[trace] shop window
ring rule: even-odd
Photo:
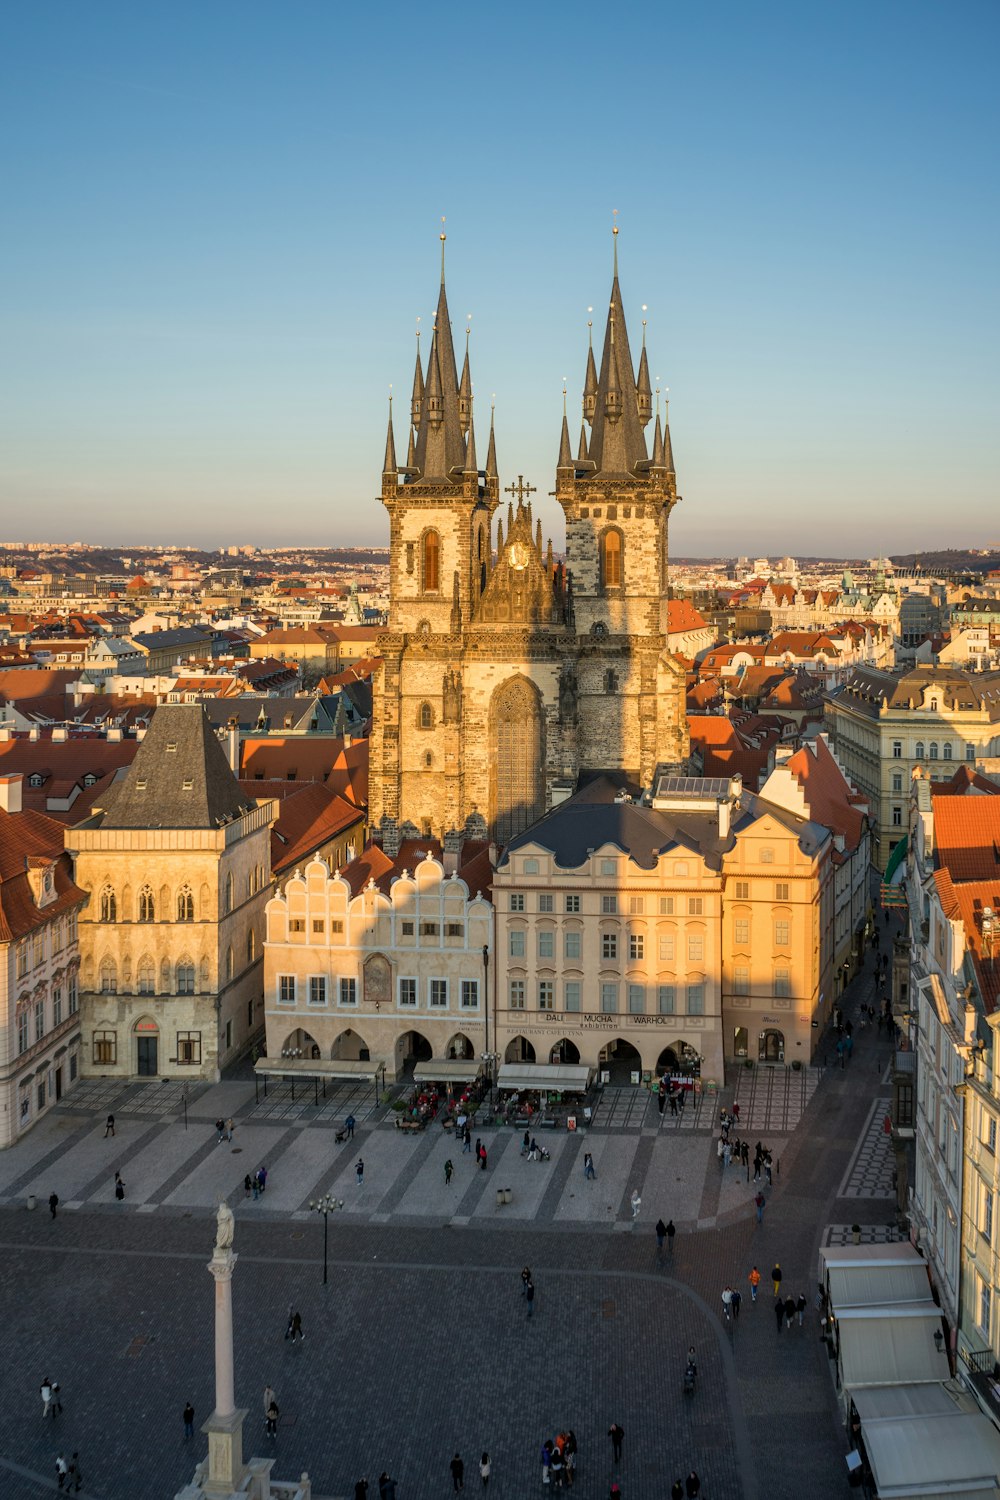
[[[177,1037],[177,1061],[179,1065],[190,1066],[198,1066],[201,1062],[201,1032],[178,1032]]]
[[[109,1030],[95,1032],[93,1040],[93,1061],[95,1065],[113,1066],[117,1064],[117,1035],[115,1031]]]

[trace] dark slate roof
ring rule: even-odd
[[[109,796],[101,826],[110,829],[214,829],[233,820],[255,805],[243,794],[201,704],[160,704],[129,770]]]
[[[132,641],[148,650],[172,649],[202,644],[212,639],[215,633],[212,625],[179,627],[149,632],[140,632],[131,637]]]

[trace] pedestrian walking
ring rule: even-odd
[[[542,1481],[543,1485],[549,1485],[551,1477],[551,1461],[553,1446],[552,1441],[547,1439],[543,1444],[540,1453],[540,1459],[542,1467]]]
[[[804,1294],[800,1292],[796,1302],[796,1309],[798,1317],[798,1321],[800,1328],[804,1326],[804,1316],[807,1305],[807,1300]]]
[[[758,1225],[762,1224],[764,1211],[766,1200],[762,1192],[759,1189],[753,1201],[755,1205],[757,1221]]]
[[[114,1184],[114,1193],[116,1200],[120,1202],[124,1200],[125,1192],[125,1186],[120,1174],[116,1170]]]
[[[678,1111],[678,1106],[677,1095],[672,1086],[668,1095],[672,1117],[677,1117]]]
[[[566,1465],[566,1483],[571,1488],[575,1482],[575,1473],[578,1447],[574,1431],[570,1428],[567,1432],[564,1450]]]
[[[244,1191],[245,1199],[249,1200],[251,1197],[253,1186],[253,1182],[249,1173],[246,1173],[244,1180]]]
[[[379,1500],[395,1500],[397,1482],[388,1475],[387,1471],[383,1471],[379,1478]]]
[[[771,1276],[773,1287],[773,1293],[775,1297],[779,1296],[782,1278],[782,1273],[780,1263],[776,1261],[772,1269]]]
[[[266,1188],[268,1173],[266,1165],[261,1165],[257,1173],[257,1181],[260,1194],[264,1193]]]
[[[796,1310],[796,1302],[790,1293],[784,1301],[784,1308],[786,1320],[789,1330],[793,1326]]]
[[[470,1153],[472,1149],[471,1138],[471,1130],[466,1122],[463,1132],[463,1154]],[[522,1155],[523,1155],[527,1147],[522,1147]],[[525,1138],[527,1141],[527,1131]]]
[[[194,1432],[194,1420],[195,1412],[192,1404],[189,1400],[185,1405],[182,1413],[185,1439],[193,1438]]]
[[[689,1473],[685,1481],[685,1489],[687,1500],[696,1500],[700,1493],[700,1479],[696,1472],[692,1469]]]
[[[215,1122],[215,1126],[217,1133],[217,1143],[222,1143],[225,1133],[225,1120],[221,1117]]]
[[[68,1465],[62,1453],[57,1455],[56,1462],[57,1486],[59,1490],[63,1489],[66,1482],[68,1471]]]
[[[682,1479],[678,1478],[672,1483],[670,1494],[670,1500],[684,1500],[684,1487]]]
[[[263,1410],[266,1419],[270,1405],[275,1401],[275,1394],[270,1385],[266,1385],[263,1392]]]
[[[482,1143],[481,1138],[476,1138],[475,1147],[475,1155],[476,1163],[478,1164],[482,1147]]]
[[[611,1439],[612,1445],[613,1461],[618,1463],[621,1459],[624,1434],[624,1430],[617,1422],[613,1422],[608,1430],[608,1434]]]
[[[488,1452],[484,1451],[482,1454],[479,1467],[482,1485],[484,1490],[488,1488],[489,1482],[491,1475],[491,1462]]]
[[[55,1417],[55,1411],[53,1401],[53,1388],[52,1383],[48,1377],[45,1377],[40,1387],[40,1393],[43,1404],[42,1416],[45,1418],[51,1415]]]
[[[231,1142],[233,1138],[235,1129],[234,1120],[230,1116],[226,1123],[226,1137],[227,1141]]]
[[[730,1309],[734,1323],[738,1320],[742,1299],[742,1295],[738,1289],[734,1288],[732,1290]]]
[[[364,1165],[363,1161],[360,1157],[355,1167],[357,1184],[359,1187],[363,1185],[364,1175]]]
[[[633,1222],[637,1219],[641,1205],[641,1198],[637,1189],[633,1189],[630,1201]]]
[[[721,1297],[723,1308],[724,1319],[728,1325],[731,1318],[732,1287],[727,1285],[723,1290]]]
[[[764,1167],[766,1182],[768,1186],[772,1186],[772,1156],[769,1150],[764,1153]]]
[[[356,1481],[354,1489],[354,1500],[367,1500],[368,1484],[367,1476]]]
[[[58,1196],[54,1191],[49,1195],[48,1204],[52,1219],[56,1219],[59,1200]]]
[[[285,1335],[286,1340],[294,1342],[298,1339],[304,1340],[301,1314],[289,1305],[288,1320]]]
[[[526,1266],[522,1269],[521,1275],[522,1285],[522,1296],[526,1296],[527,1287],[532,1279],[530,1268]]]
[[[734,1102],[731,1109],[731,1114],[734,1121],[738,1124],[740,1117],[740,1106],[738,1102]]]
[[[454,1491],[459,1493],[464,1487],[464,1464],[460,1454],[456,1452],[450,1464],[450,1468],[453,1484]]]
[[[356,1121],[354,1116],[351,1114],[345,1119],[345,1125],[346,1135],[348,1140],[353,1140],[355,1131]]]
[[[453,1164],[450,1158],[445,1161],[444,1170],[445,1184],[449,1185],[452,1179],[453,1171]]]
[[[550,1463],[550,1482],[554,1488],[562,1488],[564,1477],[564,1463],[563,1456],[557,1440],[552,1449]]]
[[[479,1166],[482,1171],[486,1171],[488,1163],[486,1146],[481,1146],[479,1154]]]
[[[671,1218],[666,1225],[666,1234],[667,1238],[669,1255],[672,1256],[674,1251],[674,1238],[676,1233],[676,1229]]]
[[[776,1321],[776,1330],[779,1335],[782,1330],[785,1315],[784,1310],[784,1304],[780,1296],[776,1296],[774,1302],[774,1310]]]
[[[533,1280],[529,1280],[525,1288],[525,1295],[527,1303],[527,1317],[529,1320],[533,1317],[533,1313],[535,1294],[535,1288]]]
[[[108,1114],[106,1122],[105,1139],[110,1134],[113,1138],[115,1135],[115,1118],[113,1114]]]
[[[280,1410],[273,1396],[266,1410],[266,1435],[276,1440],[278,1420],[280,1415]]]
[[[74,1451],[68,1468],[66,1488],[74,1493],[78,1493],[82,1487],[82,1476],[78,1452]]]
[[[655,1226],[655,1231],[658,1251],[662,1253],[666,1236],[667,1230],[666,1226],[660,1217]]]
[[[751,1287],[751,1298],[754,1303],[757,1299],[757,1292],[761,1277],[758,1269],[755,1264],[747,1277]]]

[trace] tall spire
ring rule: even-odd
[[[399,472],[396,457],[392,416],[392,395],[390,390],[389,404],[388,427],[383,472],[384,476]]]
[[[411,405],[411,422],[414,429],[419,426],[424,388],[424,382],[420,356],[420,331],[419,326],[416,331],[416,358]]]
[[[588,352],[583,399],[583,416],[587,422],[592,423],[596,412],[596,407],[598,387],[598,380],[593,351],[592,332],[592,320],[588,320]]]
[[[459,412],[463,427],[463,431],[467,431],[471,419],[472,397],[472,385],[469,352],[469,341],[471,329],[467,324],[465,334],[466,340],[464,364],[459,389]]]
[[[615,266],[589,445],[589,455],[597,472],[619,475],[635,474],[637,465],[648,458],[639,412],[639,400],[633,368],[617,270],[617,233],[615,239]]]
[[[586,428],[585,423],[581,422],[580,438],[577,459],[579,463],[587,462],[589,456],[587,444]]]
[[[425,382],[417,426],[416,461],[423,484],[442,485],[454,483],[465,469],[465,438],[458,397],[458,380],[450,317],[443,275],[445,234],[442,230],[442,277]]]
[[[487,477],[498,477],[494,426],[495,404],[491,402],[491,411],[490,432],[487,457],[486,471]]]
[[[669,397],[665,401],[664,440],[664,465],[668,474],[675,475],[675,471],[669,423]]]
[[[573,463],[570,442],[566,405],[566,389],[564,386],[563,395],[563,410],[560,445],[557,468],[562,469],[572,469]]]
[[[655,423],[651,469],[665,469],[665,454],[660,415],[657,409]]]
[[[636,386],[637,390],[637,406],[640,422],[644,426],[648,423],[652,415],[652,396],[646,345],[646,320],[644,316],[642,324],[642,345],[639,369]]]

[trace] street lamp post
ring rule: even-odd
[[[489,944],[483,944],[482,953],[484,976],[485,1034],[486,1046],[483,1058],[487,1072],[488,1103],[491,1113],[493,1106],[492,1064],[494,1055],[490,1045],[489,979]]]
[[[343,1208],[343,1200],[337,1200],[333,1194],[327,1193],[318,1200],[310,1200],[308,1209],[322,1214],[324,1221],[323,1266],[323,1284],[327,1286],[328,1278],[328,1217],[330,1212]]]
[[[295,1059],[301,1058],[303,1054],[302,1048],[283,1048],[281,1054],[282,1058]],[[295,1077],[294,1072],[291,1075],[291,1095],[293,1103],[295,1098]]]

